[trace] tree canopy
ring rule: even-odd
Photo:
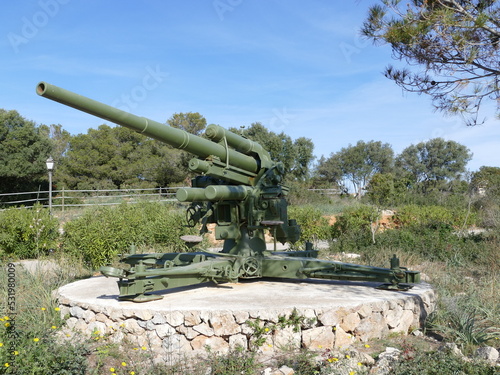
[[[454,141],[446,141],[441,138],[435,138],[426,142],[422,142],[405,148],[397,158],[395,163],[397,168],[406,172],[412,179],[416,183],[423,183],[424,187],[445,180],[456,178],[458,174],[465,172],[467,163],[471,160],[472,155],[467,147]]]
[[[381,0],[381,4],[372,6],[361,30],[362,34],[376,42],[391,45],[394,59],[402,60],[413,67],[396,68],[392,66],[386,67],[385,75],[405,90],[430,95],[435,108],[446,113],[463,115],[468,125],[474,125],[483,120],[478,119],[479,110],[485,99],[490,99],[496,106],[497,117],[500,109],[500,92],[498,81],[500,73],[499,46],[500,38],[500,4],[493,0]]]
[[[282,132],[278,134],[270,131],[260,123],[252,123],[250,127],[239,129],[232,128],[228,130],[240,134],[258,143],[270,153],[272,160],[283,163],[285,170],[285,175],[287,179],[298,180],[302,181],[308,178],[310,173],[311,165],[314,159],[313,151],[314,145],[310,138],[301,137],[293,141],[291,137]]]
[[[341,186],[341,180],[345,179],[351,182],[359,197],[362,190],[367,184],[372,176],[376,173],[382,173],[390,171],[393,165],[394,155],[392,148],[389,144],[378,141],[372,141],[366,142],[362,141],[358,141],[356,145],[350,145],[342,149],[336,153],[332,153],[328,159],[322,158],[318,167],[318,171],[326,178],[333,182],[334,180]]]
[[[7,111],[0,108],[0,192],[7,193],[18,191],[31,191],[40,190],[41,185],[44,185],[43,190],[47,187],[47,171],[45,163],[52,150],[51,144],[49,140],[35,123],[24,118],[15,110]]]

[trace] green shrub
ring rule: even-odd
[[[107,264],[118,254],[127,252],[131,244],[148,249],[154,247],[156,252],[178,251],[185,246],[179,236],[193,232],[184,226],[184,213],[173,209],[172,206],[152,203],[147,203],[142,205],[132,205],[122,204],[116,207],[101,207],[88,210],[79,218],[67,223],[64,228],[63,249],[70,254],[83,256],[84,261],[94,268]]]
[[[469,362],[455,355],[444,352],[439,352],[417,353],[414,357],[405,358],[404,360],[396,362],[391,372],[394,375],[453,375],[457,374],[478,375],[492,375],[497,373],[495,367],[482,362],[476,361]]]
[[[337,241],[334,245],[335,249],[346,252],[358,251],[363,248],[373,243],[372,223],[376,222],[381,214],[379,212],[375,207],[367,205],[357,205],[359,206],[348,207],[341,215],[337,217],[336,221],[331,228],[331,236]]]
[[[324,240],[329,239],[329,224],[327,219],[323,217],[321,211],[311,206],[291,206],[289,209],[289,218],[295,219],[301,228],[301,234],[299,242],[299,245],[304,243],[305,241]]]
[[[8,256],[22,259],[33,258],[44,255],[57,248],[57,241],[59,236],[58,231],[59,224],[57,219],[51,216],[48,210],[43,208],[39,205],[35,205],[32,209],[17,209],[13,208],[0,212],[0,257]]]
[[[476,215],[467,211],[466,209],[451,209],[440,206],[429,206],[407,205],[398,208],[393,218],[396,225],[401,227],[420,226],[426,226],[430,228],[435,227],[449,226],[458,229],[464,226],[468,227],[475,223],[476,219]]]

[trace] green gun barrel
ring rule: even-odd
[[[222,161],[236,167],[256,174],[261,168],[260,162],[253,157],[244,154],[232,149],[228,149],[222,145],[184,131],[143,117],[137,116],[72,92],[51,84],[44,82],[40,82],[36,88],[37,94],[41,96],[90,114],[115,123],[170,145],[176,148],[185,150],[193,154],[203,158],[208,158],[214,156],[218,158]]]

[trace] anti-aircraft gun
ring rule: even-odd
[[[157,291],[212,281],[216,283],[235,282],[241,279],[270,278],[297,279],[317,278],[326,279],[381,282],[379,288],[391,290],[408,290],[412,283],[420,282],[420,273],[399,266],[399,260],[395,255],[390,261],[390,268],[372,267],[317,259],[318,251],[313,249],[311,243],[306,243],[306,249],[298,251],[276,251],[276,242],[294,243],[300,238],[300,228],[294,220],[287,218],[287,197],[289,189],[282,184],[284,168],[282,163],[271,160],[269,153],[259,144],[216,125],[208,125],[203,138],[152,120],[137,116],[41,81],[36,88],[36,94],[128,128],[197,156],[189,162],[189,170],[200,174],[192,182],[192,187],[179,189],[176,196],[179,201],[190,203],[187,212],[187,221],[190,226],[201,225],[200,235],[208,232],[207,224],[215,224],[215,238],[225,241],[221,252],[204,251],[168,253],[137,254],[133,244],[128,253],[120,258],[125,268],[101,267],[101,272],[104,276],[117,278],[121,299],[142,302],[163,298]],[[267,250],[264,235],[268,229],[274,238],[274,251]],[[185,242],[194,246],[202,240],[200,236],[185,236]]]

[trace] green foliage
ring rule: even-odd
[[[0,257],[12,257],[21,259],[34,258],[47,254],[52,250],[56,249],[58,245],[57,241],[59,236],[58,232],[59,224],[58,220],[50,215],[48,210],[43,208],[39,205],[35,205],[32,209],[10,209],[0,212]]]
[[[208,364],[210,370],[209,372],[205,371],[205,375],[233,375],[237,374],[248,375],[253,375],[259,372],[260,365],[258,362],[256,352],[249,352],[240,347],[239,347],[230,351],[226,354],[212,355],[209,347],[207,351],[209,355]]]
[[[429,206],[408,205],[397,208],[393,218],[394,223],[399,227],[405,227],[403,228],[414,227],[442,228],[446,227],[450,229],[456,228],[469,227],[475,223],[475,215],[469,213],[464,209],[450,209],[440,206]]]
[[[324,240],[329,238],[329,224],[327,219],[322,216],[322,212],[320,210],[308,205],[304,206],[290,206],[288,209],[290,219],[295,219],[301,227],[301,235],[298,243],[301,244],[307,241]]]
[[[53,291],[80,276],[89,276],[88,273],[79,273],[78,265],[73,261],[52,259],[57,269],[45,269],[26,271],[19,265],[9,264],[9,273],[0,271],[0,284],[10,287],[0,288],[0,301],[15,301],[15,305],[4,305],[5,309],[0,316],[0,373],[11,374],[34,374],[38,375],[53,374],[64,375],[85,374],[87,367],[87,357],[90,353],[84,343],[66,342],[61,342],[59,334],[63,323],[57,303],[53,296]],[[8,294],[11,298],[7,299]]]
[[[412,356],[405,358],[405,360],[396,362],[391,372],[394,375],[454,375],[458,374],[477,375],[494,375],[496,371],[495,367],[479,361],[466,361],[454,354],[443,352],[419,352]]]
[[[331,180],[347,179],[352,183],[357,194],[360,198],[362,189],[366,186],[372,176],[376,173],[384,173],[388,172],[392,169],[394,160],[394,152],[389,144],[378,141],[372,141],[366,142],[362,141],[358,141],[356,145],[350,145],[342,149],[338,152],[330,155],[329,159],[322,159],[321,164],[319,167],[322,174]]]
[[[372,223],[376,222],[381,214],[379,212],[375,207],[366,205],[358,205],[356,206],[348,207],[336,220],[336,221],[331,228],[331,236],[337,241],[333,246],[341,251],[348,252],[355,251],[371,244],[373,241]]]
[[[465,172],[465,167],[472,157],[469,149],[462,145],[454,141],[446,141],[441,138],[436,138],[425,142],[421,142],[416,145],[411,145],[403,150],[400,155],[396,158],[396,168],[400,169],[402,175],[410,175],[414,183],[420,183],[424,192],[432,187],[436,187],[439,182],[456,178],[458,174]]]
[[[86,210],[82,216],[66,224],[64,230],[63,248],[65,252],[76,255],[82,255],[84,260],[93,268],[108,264],[117,254],[127,252],[130,245],[135,244],[143,248],[154,247],[157,252],[179,251],[185,245],[179,237],[193,230],[184,227],[184,213],[173,209],[172,206],[150,203],[138,205],[129,205],[125,204],[115,207],[101,207]]]
[[[102,125],[97,129],[89,129],[87,134],[80,134],[71,138],[69,142],[69,149],[56,170],[56,176],[59,183],[71,189],[111,189],[131,187],[141,187],[164,186],[184,180],[188,174],[183,168],[182,152],[158,141],[146,137],[129,129],[119,126],[112,128],[107,125]]]
[[[498,66],[498,47],[500,28],[497,22],[500,12],[500,5],[494,1],[465,0],[452,2],[443,0],[426,1],[414,0],[405,2],[383,0],[370,7],[369,14],[361,30],[363,35],[381,44],[390,44],[393,58],[402,62],[403,68],[386,67],[385,76],[407,91],[427,94],[431,96],[435,108],[449,114],[463,115],[471,126],[478,123],[478,113],[484,100],[497,100],[499,92],[497,81],[500,70]]]
[[[233,128],[228,129],[236,134],[240,134],[260,144],[264,149],[268,151],[273,161],[279,162],[283,163],[285,170],[285,176],[286,180],[306,180],[309,176],[311,164],[314,158],[313,151],[314,146],[311,140],[307,138],[301,137],[293,141],[291,137],[282,132],[278,134],[268,130],[260,123],[253,123],[250,127],[240,130]]]
[[[17,191],[31,191],[40,190],[40,185],[47,186],[47,171],[45,163],[51,151],[51,145],[49,140],[43,132],[36,126],[34,122],[26,120],[15,111],[6,111],[0,108],[0,193],[9,193]],[[1,200],[6,200],[6,197],[2,197]],[[24,195],[22,199],[27,199]]]

